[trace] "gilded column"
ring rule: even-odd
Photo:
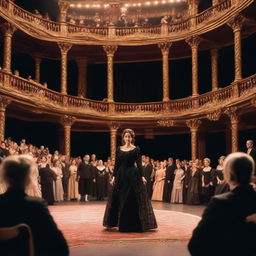
[[[67,94],[67,55],[69,50],[71,49],[72,45],[73,44],[63,43],[59,43],[58,41],[58,45],[60,49],[61,53],[61,93],[66,94]]]
[[[61,124],[63,125],[64,137],[63,153],[65,154],[68,159],[70,158],[71,150],[71,128],[73,124],[75,121],[75,117],[67,115],[64,115],[61,119]]]
[[[196,159],[198,155],[198,129],[201,123],[202,122],[198,119],[192,119],[185,122],[190,129],[191,133],[191,156],[192,160]]]
[[[234,48],[235,72],[235,77],[234,81],[236,81],[242,79],[242,52],[241,47],[242,49],[241,42],[241,32],[243,24],[245,20],[245,18],[241,15],[239,15],[237,16],[228,22],[228,25],[233,29],[234,37]]]
[[[69,7],[69,2],[65,1],[58,0],[60,1],[58,1],[59,11],[59,22],[66,22],[67,11]]]
[[[40,83],[40,70],[41,58],[35,58],[35,81],[39,83]]]
[[[9,72],[11,72],[11,60],[12,42],[12,37],[15,31],[16,31],[16,27],[15,27],[9,23],[5,23],[4,26],[4,46],[3,63],[3,67],[4,71]]]
[[[114,100],[114,94],[113,89],[114,85],[113,78],[113,59],[114,55],[117,50],[118,47],[114,45],[107,45],[103,46],[103,48],[106,53],[107,57],[107,77],[108,95],[108,100],[109,102],[113,102]]]
[[[163,42],[165,43],[159,43],[158,46],[161,50],[162,54],[162,63],[163,81],[163,101],[169,101],[169,50],[171,46],[171,43],[167,42]]]
[[[83,96],[85,99],[87,96],[87,59],[77,59],[78,73],[78,96]]]
[[[192,95],[193,97],[198,96],[198,48],[201,41],[201,38],[197,36],[195,36],[185,40],[190,45],[192,52]]]
[[[11,101],[9,99],[2,97],[0,97],[0,141],[3,141],[5,136],[5,126],[6,112],[6,108]]]
[[[229,116],[230,120],[231,139],[231,146],[232,152],[237,152],[238,150],[238,136],[239,128],[238,130],[239,120],[239,116],[237,111],[237,107],[231,107],[227,109],[226,109],[225,113]]]
[[[211,52],[211,66],[212,82],[212,91],[214,91],[218,90],[218,49],[212,49]]]
[[[110,149],[111,153],[111,158],[115,158],[116,152],[116,142],[117,132],[120,125],[118,123],[112,122],[110,125],[110,137],[111,151]]]
[[[189,16],[192,17],[191,20],[191,25],[192,27],[196,26],[196,16],[198,13],[198,8],[200,0],[188,0],[189,12]]]

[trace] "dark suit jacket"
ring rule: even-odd
[[[9,188],[5,194],[0,195],[0,227],[13,226],[20,223],[24,223],[28,224],[31,228],[33,234],[35,249],[35,256],[65,256],[69,255],[69,251],[66,240],[61,232],[57,227],[48,209],[44,200],[40,198],[30,197],[26,195],[22,190],[16,190]]]
[[[93,167],[92,169],[90,164],[86,164],[85,162],[81,162],[78,166],[77,173],[77,178],[79,175],[80,179],[93,179],[95,177]]]
[[[256,256],[256,246],[255,242],[256,236],[256,224],[252,223],[246,223],[245,218],[249,215],[256,213],[256,193],[251,186],[239,186],[227,193],[213,197],[203,214],[202,219],[193,232],[193,234],[188,246],[191,255],[196,256],[206,255],[209,256]]]

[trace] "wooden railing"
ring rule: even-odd
[[[216,5],[211,7],[196,16],[196,23],[197,25],[207,21],[211,18],[222,12],[223,12],[231,8],[232,6],[232,0],[226,0]]]
[[[0,11],[4,17],[6,14],[10,20],[21,26],[22,29],[27,30],[29,25],[29,28],[30,33],[36,32],[35,36],[42,34],[42,37],[52,36],[55,37],[64,37],[72,39],[73,37],[78,36],[82,40],[81,36],[87,37],[91,36],[92,40],[97,40],[97,36],[101,40],[118,40],[127,37],[126,41],[135,39],[131,36],[135,34],[137,38],[143,40],[147,37],[150,39],[153,35],[157,38],[162,39],[168,36],[176,35],[178,33],[176,32],[187,33],[191,32],[191,29],[195,29],[199,25],[208,24],[211,19],[216,21],[216,15],[225,15],[227,11],[234,7],[237,3],[237,7],[240,3],[247,2],[246,7],[254,0],[242,0],[238,1],[230,0],[225,0],[218,4],[209,8],[203,12],[193,17],[190,17],[184,21],[168,25],[166,24],[156,26],[142,27],[130,27],[118,28],[113,26],[111,27],[88,27],[81,25],[76,25],[56,22],[44,19],[21,8],[13,3],[13,1],[7,0],[0,0]]]
[[[109,115],[117,117],[121,117],[124,115],[141,117],[142,114],[148,117],[153,117],[157,114],[165,113],[165,114],[177,116],[188,115],[193,112],[199,114],[207,109],[216,108],[222,104],[235,104],[247,99],[248,95],[253,97],[256,93],[256,74],[232,84],[226,87],[194,97],[189,97],[181,99],[173,100],[166,102],[134,103],[120,103],[116,102],[112,103],[92,100],[75,96],[65,95],[47,88],[40,84],[33,81],[29,81],[23,78],[5,72],[1,70],[0,73],[0,92],[7,94],[12,98],[18,97],[19,99],[23,98],[24,102],[29,101],[42,108],[48,109],[65,110],[68,114],[70,111],[79,114],[89,114],[97,116],[106,117]]]

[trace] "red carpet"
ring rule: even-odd
[[[187,214],[180,212],[159,210],[155,210],[154,209],[158,224],[158,229],[143,233],[121,233],[116,230],[107,231],[102,225],[102,221],[105,209],[105,205],[101,204],[86,204],[82,205],[69,205],[51,206],[49,208],[58,226],[64,234],[68,242],[70,247],[85,245],[92,242],[96,242],[133,241],[151,241],[174,240],[186,240],[190,238],[192,231],[199,221],[201,219],[197,216]]]

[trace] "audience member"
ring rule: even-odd
[[[255,167],[253,158],[244,153],[239,152],[230,154],[225,160],[224,165],[224,177],[230,187],[231,191],[220,195],[214,196],[211,200],[204,213],[200,222],[193,232],[193,234],[188,246],[190,253],[194,256],[199,256],[203,255],[212,256],[239,256],[237,255],[251,256],[255,255],[256,249],[255,241],[256,233],[256,224],[252,221],[250,221],[251,216],[256,213],[256,193],[250,184]]]
[[[16,225],[20,223],[24,223],[30,226],[33,235],[35,251],[35,255],[40,256],[48,256],[63,255],[61,256],[69,255],[69,251],[67,243],[63,235],[56,225],[47,208],[46,203],[43,199],[34,197],[29,197],[24,192],[29,183],[31,168],[33,161],[32,157],[25,155],[20,155],[16,156],[8,156],[3,162],[1,170],[4,180],[6,183],[8,188],[6,192],[0,196],[0,227],[7,227]],[[19,251],[15,251],[13,255],[19,255]],[[18,250],[13,245],[12,250]]]

